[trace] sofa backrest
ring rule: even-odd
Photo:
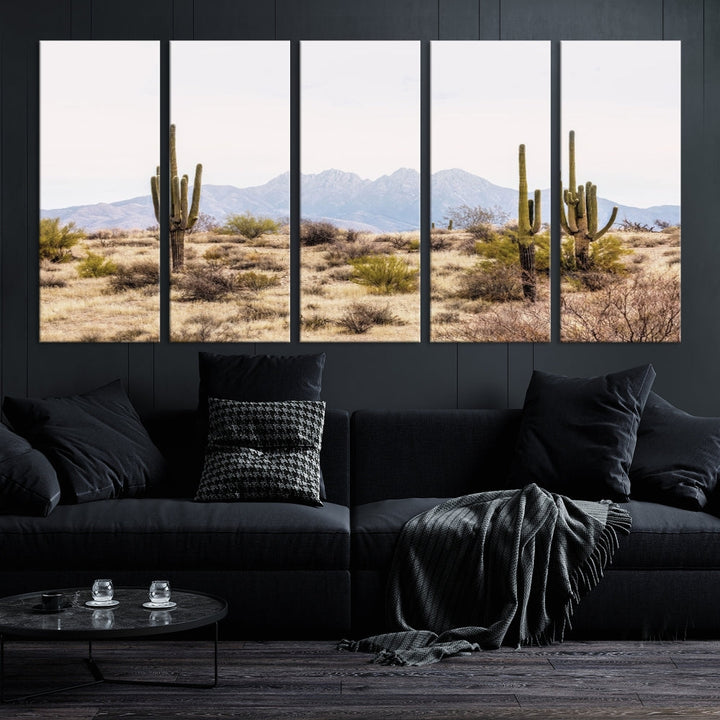
[[[448,497],[504,487],[518,432],[521,410],[362,410],[354,412],[351,419],[351,503],[357,505],[386,499],[409,497]]]
[[[196,412],[190,410],[151,414],[142,419],[154,442],[167,460],[169,465],[169,484],[160,491],[163,496],[182,497],[193,497],[197,488],[202,468],[204,452]],[[327,408],[321,452],[321,464],[328,502],[349,505],[349,413],[344,410]]]

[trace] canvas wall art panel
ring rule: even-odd
[[[680,41],[570,41],[561,43],[562,150],[561,245],[561,340],[568,342],[680,342],[681,325],[681,217],[680,194],[681,160],[681,92],[680,79],[681,47]]]
[[[160,47],[157,41],[42,41],[40,47],[40,213],[38,239],[40,304],[39,339],[44,342],[146,342],[159,340],[159,238],[150,195],[149,179],[159,161]]]
[[[171,247],[170,324],[172,342],[260,342],[289,341],[290,255],[289,233],[290,184],[290,43],[286,41],[175,41],[171,43],[171,201],[169,229]]]
[[[550,340],[550,193],[551,93],[550,42],[533,41],[433,41],[431,45],[431,340],[439,342],[546,342]]]
[[[301,341],[420,341],[420,43],[413,41],[302,41],[301,46]]]

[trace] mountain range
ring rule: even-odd
[[[356,174],[333,169],[314,174],[302,175],[301,187],[302,218],[329,221],[340,227],[376,232],[393,232],[418,229],[419,222],[420,175],[417,171],[404,168],[374,180],[363,179]],[[438,227],[442,226],[449,211],[461,205],[500,210],[510,218],[517,217],[518,190],[496,185],[481,177],[459,169],[437,171],[432,176],[432,218]],[[225,185],[203,185],[199,210],[221,222],[230,214],[246,212],[276,218],[288,218],[290,174],[285,172],[262,185],[244,188]],[[116,202],[41,210],[41,217],[59,217],[62,223],[72,221],[87,231],[112,228],[125,229],[145,228],[156,224],[150,194]],[[598,211],[601,223],[609,216],[613,206],[618,205],[618,223],[625,219],[645,225],[653,225],[658,219],[674,225],[680,223],[680,205],[665,205],[642,208],[627,206],[598,197]],[[549,221],[550,191],[546,188],[542,193],[543,220]]]

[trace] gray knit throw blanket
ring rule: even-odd
[[[611,503],[578,501],[550,493],[532,484],[520,490],[491,491],[451,499],[407,521],[399,537],[390,574],[387,599],[390,624],[399,631],[369,637],[358,641],[342,640],[340,649],[376,653],[374,663],[423,666],[449,656],[508,645],[543,644],[562,640],[578,602],[601,580],[604,570],[618,546],[619,536],[630,533],[631,519],[626,511]]]

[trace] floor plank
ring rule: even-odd
[[[595,720],[618,718],[720,718],[720,642],[573,642],[545,647],[501,650],[448,659],[432,666],[406,668],[373,664],[369,655],[337,651],[333,642],[220,642],[220,685],[212,690],[114,685],[88,687],[0,708],[0,718],[19,720],[119,720],[137,719],[170,720],[197,720],[233,718],[272,718],[276,720],[319,720],[365,718],[469,719],[572,718]],[[143,679],[205,681],[212,677],[212,643],[204,641],[122,641],[95,643],[92,654],[107,676]],[[82,660],[88,650],[84,643],[51,643],[6,641],[6,694],[17,695],[90,679]]]

